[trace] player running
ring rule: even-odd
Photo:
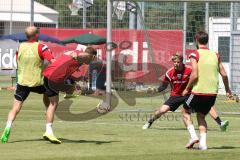
[[[195,39],[199,49],[192,53],[191,53],[189,57],[192,65],[192,72],[187,85],[182,95],[185,96],[189,94],[189,90],[191,90],[191,94],[186,101],[186,105],[184,107],[188,112],[189,114],[196,112],[197,114],[197,118],[199,129],[200,136],[199,147],[200,150],[206,150],[207,148],[206,138],[207,132],[207,125],[205,117],[209,112],[211,108],[215,103],[218,92],[219,80],[219,74],[221,75],[225,88],[227,97],[231,99],[232,95],[231,91],[229,87],[228,77],[222,64],[219,54],[212,51],[207,48],[208,40],[208,33],[201,31],[196,34]]]

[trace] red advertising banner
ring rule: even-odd
[[[183,34],[181,30],[140,30],[118,29],[114,29],[112,32],[112,41],[117,44],[117,48],[112,51],[113,63],[114,78],[122,77],[130,81],[134,81],[148,83],[153,83],[157,82],[159,77],[164,74],[166,70],[172,66],[171,60],[171,56],[177,52],[182,53],[183,47]],[[72,37],[87,33],[92,33],[106,38],[106,29],[65,29],[45,28],[41,28],[40,32],[57,38],[61,40]],[[57,57],[63,53],[70,50],[74,50],[77,48],[81,48],[81,45],[75,44],[68,44],[64,46],[52,43],[47,43],[47,44],[54,54]],[[100,46],[95,46],[98,50],[98,58],[104,62],[105,62],[106,58],[106,45],[98,45]]]

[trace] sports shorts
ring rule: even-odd
[[[188,96],[171,96],[168,98],[169,99],[165,101],[164,105],[168,105],[170,107],[170,111],[174,112],[177,108],[178,109],[179,106],[185,103],[185,101]]]
[[[196,113],[201,113],[205,115],[208,114],[211,108],[215,103],[216,99],[216,96],[209,96],[197,95],[191,94],[186,100],[186,105],[184,105],[184,108],[188,110],[191,113],[198,112]]]
[[[19,84],[16,85],[16,90],[14,95],[15,99],[19,100],[17,101],[23,101],[21,102],[25,101],[28,96],[29,96],[30,92],[34,92],[40,94],[44,94],[45,92],[46,91],[44,86],[43,85],[34,87],[31,87],[23,86]]]

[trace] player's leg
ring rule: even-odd
[[[167,105],[163,105],[157,110],[156,110],[152,117],[148,120],[148,122],[141,128],[143,129],[147,129],[151,127],[151,126],[154,122],[156,120],[162,116],[164,114],[170,110],[170,107]]]
[[[195,144],[199,142],[199,139],[197,135],[193,124],[192,125],[191,113],[194,113],[195,111],[195,107],[198,103],[198,98],[194,95],[192,94],[187,97],[183,106],[182,115],[183,113],[183,121],[190,135],[190,137],[189,141],[185,147],[188,149],[192,149],[194,145]]]
[[[207,148],[206,136],[207,134],[207,123],[205,119],[206,115],[208,114],[211,109],[212,106],[214,106],[216,100],[216,96],[198,96],[198,105],[196,107],[197,117],[199,129],[200,136],[199,147],[200,150],[206,150]]]
[[[183,121],[189,133],[191,138],[190,137],[189,141],[185,147],[188,149],[189,149],[193,148],[194,144],[198,143],[199,141],[199,139],[197,135],[193,124],[192,125],[191,113],[186,109],[185,108],[187,107],[183,107],[182,111]]]
[[[197,118],[199,129],[200,136],[199,149],[202,150],[206,150],[207,148],[206,138],[207,130],[207,124],[205,119],[205,115],[201,113],[197,113]]]
[[[209,113],[210,115],[216,122],[219,126],[221,130],[222,131],[226,131],[227,128],[229,124],[229,121],[228,120],[222,121],[217,113],[216,108],[214,105],[212,108],[211,106],[211,109]]]
[[[71,98],[75,98],[79,95],[74,94],[74,92],[76,88],[76,84],[69,86],[65,93],[64,98],[67,99]]]
[[[10,129],[11,131],[12,124],[20,110],[22,106],[23,102],[21,101],[19,101],[14,98],[14,100],[12,108],[9,113],[8,115],[8,119],[6,125],[6,126],[3,133],[1,137],[1,141],[4,143],[7,142],[10,134]]]
[[[166,101],[165,101],[164,105],[162,105],[158,110],[157,109],[153,115],[148,121],[142,128],[143,129],[147,129],[151,127],[151,126],[154,122],[156,120],[162,116],[164,114],[169,111],[172,111],[173,112],[184,102],[185,98],[181,96],[172,96]]]
[[[17,85],[16,93],[14,95],[13,105],[11,110],[10,111],[8,115],[8,119],[6,125],[6,126],[3,133],[1,137],[1,141],[4,143],[7,142],[9,137],[13,121],[14,121],[17,115],[20,111],[24,101],[28,96],[30,92],[28,88],[29,87],[25,87],[23,86]]]
[[[50,103],[48,96],[45,92],[43,95],[43,102],[45,106],[47,112],[47,109]]]
[[[57,91],[52,90],[50,86],[49,87],[49,82],[47,78],[44,78],[44,86],[46,90],[46,93],[44,93],[48,96],[49,102],[49,104],[46,111],[46,130],[43,136],[44,139],[50,141],[52,143],[60,144],[62,142],[59,140],[54,136],[52,127],[54,119],[54,114],[58,104],[59,98]]]
[[[48,108],[47,107],[46,118],[46,130],[43,136],[43,137],[45,140],[49,140],[52,143],[60,144],[62,142],[59,140],[54,136],[52,127],[54,119],[54,114],[58,104],[58,99],[59,101],[58,95],[56,96],[49,97],[49,103],[50,101]]]

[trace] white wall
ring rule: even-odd
[[[222,51],[218,51],[218,37],[222,36],[226,37],[230,37],[230,18],[220,18],[210,17],[209,20],[209,49],[213,50],[216,52],[220,53]],[[225,94],[225,91],[223,83],[220,74],[219,76],[219,94]],[[228,63],[223,63],[224,66],[229,78],[230,78],[230,64]]]

